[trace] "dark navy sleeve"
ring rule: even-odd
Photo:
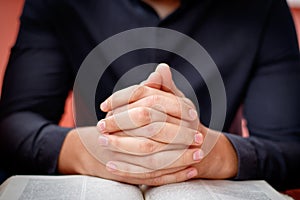
[[[70,129],[57,126],[64,110],[64,105],[66,97],[72,85],[72,81],[70,69],[66,58],[49,20],[45,17],[48,13],[36,3],[42,1],[27,1],[22,15],[20,29],[16,44],[12,49],[4,80],[0,106],[0,150],[1,164],[13,173],[26,174],[51,174],[56,173],[57,162],[61,146],[67,133]]]
[[[286,2],[282,0],[274,0],[270,8],[263,32],[260,39],[260,47],[257,53],[257,58],[254,64],[255,68],[252,73],[244,104],[244,115],[248,123],[248,127],[250,134],[250,138],[243,138],[229,134],[226,135],[234,146],[238,155],[239,163],[238,175],[234,178],[238,180],[253,179],[264,179],[277,188],[300,187],[300,69],[299,50],[294,25]]]

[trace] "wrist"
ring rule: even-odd
[[[198,178],[221,179],[227,179],[235,177],[237,175],[238,167],[238,158],[233,146],[224,134],[220,134],[220,137],[219,137],[217,142],[211,151],[205,156],[201,162],[195,165],[195,166],[198,170]]]
[[[58,172],[62,174],[85,174],[84,167],[82,166],[82,162],[80,162],[80,158],[82,153],[82,148],[84,148],[77,133],[76,129],[72,129],[67,135],[64,141],[59,155],[58,162]]]
[[[233,146],[226,136],[223,134],[221,134],[220,137],[220,143],[218,147],[216,148],[220,148],[219,151],[220,153],[221,151],[221,160],[224,164],[221,170],[221,171],[224,176],[224,178],[232,178],[236,176],[238,171],[238,159],[237,154]]]

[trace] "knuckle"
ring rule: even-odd
[[[180,143],[187,145],[191,145],[194,141],[194,132],[191,132],[184,127],[178,126],[180,127],[176,127],[174,136],[173,136],[175,140],[176,138],[180,139]],[[182,134],[184,133],[189,133],[187,134]]]
[[[156,148],[154,143],[150,141],[146,140],[144,140],[140,142],[139,147],[140,151],[143,153],[151,153],[155,152],[155,150]]]
[[[137,109],[136,107],[136,112],[134,116],[136,122],[141,123],[150,123],[151,119],[150,114],[150,110],[148,108],[144,107],[138,107]]]
[[[133,91],[130,99],[130,103],[139,99],[143,96],[146,90],[146,87],[142,85],[136,85]]]
[[[111,145],[111,147],[117,149],[117,148],[120,149],[120,142],[118,138],[119,137],[110,137],[109,139],[110,141],[109,142]]]
[[[103,128],[107,129],[116,128],[115,124],[116,118],[115,116],[109,116],[111,117],[107,117],[104,121],[105,121],[105,127]]]
[[[127,177],[131,177],[132,169],[129,167],[125,165],[124,167],[123,165],[121,170],[123,174],[123,176]]]
[[[176,116],[181,117],[182,117],[182,113],[184,108],[182,104],[177,100],[176,100],[174,104],[174,107],[173,111]]]
[[[146,130],[149,136],[153,136],[155,133],[155,126],[152,122],[152,124],[147,125]]]
[[[113,115],[108,117],[104,120],[105,124],[103,128],[105,132],[109,132],[113,130],[119,129],[118,122],[117,120],[119,119]]]
[[[157,104],[159,104],[159,103],[161,99],[162,98],[158,95],[150,95],[152,96],[148,96],[146,99],[146,104],[149,106],[153,106]]]
[[[193,129],[197,129],[197,126],[193,123],[188,122],[183,120],[180,120],[179,125],[182,127]]]
[[[157,186],[165,184],[163,182],[163,178],[161,177],[157,177],[152,179],[151,179],[150,183],[152,184],[150,185]]]
[[[172,109],[170,111],[172,114],[173,115],[180,117],[181,117],[182,112],[184,108],[183,105],[178,98],[179,97],[174,97],[171,99],[172,105],[171,103],[172,108],[171,106]]]
[[[148,172],[150,173],[145,173],[144,176],[145,179],[152,179],[157,177],[155,172]]]
[[[159,122],[155,122],[153,123],[152,123],[148,125],[147,124],[146,130],[149,136],[149,137],[153,137],[154,136],[160,132],[160,126],[161,126]]]
[[[181,176],[177,174],[173,176],[176,176],[174,177],[175,181],[175,183],[177,183],[183,181]]]
[[[187,150],[183,153],[183,154],[181,158],[183,166],[184,165],[186,165],[191,163],[191,158],[189,158],[193,155],[191,155],[191,151]]]
[[[111,102],[113,97],[114,99],[114,94],[112,95],[105,100],[107,106],[105,106],[107,107],[103,109],[107,111],[111,109],[112,109],[112,105]],[[100,110],[102,110],[101,107],[102,103],[100,103],[99,108],[100,106]]]
[[[147,163],[149,167],[150,168],[154,170],[155,170],[159,169],[160,165],[158,160],[155,155],[150,155],[149,157],[148,155],[147,162]]]
[[[143,173],[143,178],[146,179],[151,179],[152,177],[151,173],[145,173],[144,175]]]

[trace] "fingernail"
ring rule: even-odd
[[[117,171],[117,166],[112,162],[108,162],[106,165],[107,170],[110,171]]]
[[[196,119],[197,117],[197,113],[194,109],[190,109],[189,112],[189,114],[192,120]]]
[[[197,176],[197,170],[195,169],[190,170],[187,174],[187,178],[190,179],[196,176]]]
[[[107,111],[108,107],[107,101],[103,101],[105,102],[101,103],[100,107],[102,111]]]
[[[201,133],[197,132],[198,133],[194,135],[194,139],[195,143],[202,144],[203,140],[203,135]]]
[[[104,146],[108,146],[108,138],[103,136],[99,136],[98,139],[98,140],[100,144],[100,145]]]
[[[202,150],[198,150],[194,152],[193,155],[193,160],[197,161],[201,160],[204,156],[204,152]]]
[[[101,120],[97,123],[97,127],[99,131],[103,133],[105,131],[106,125],[104,120]]]

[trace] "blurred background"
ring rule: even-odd
[[[22,12],[24,3],[25,0],[0,0],[0,98],[1,96],[2,82],[9,56],[11,47],[14,45],[17,35],[19,27],[19,18]],[[61,121],[61,126],[71,127],[74,125],[72,112],[71,95],[70,93],[66,103],[65,113]]]

